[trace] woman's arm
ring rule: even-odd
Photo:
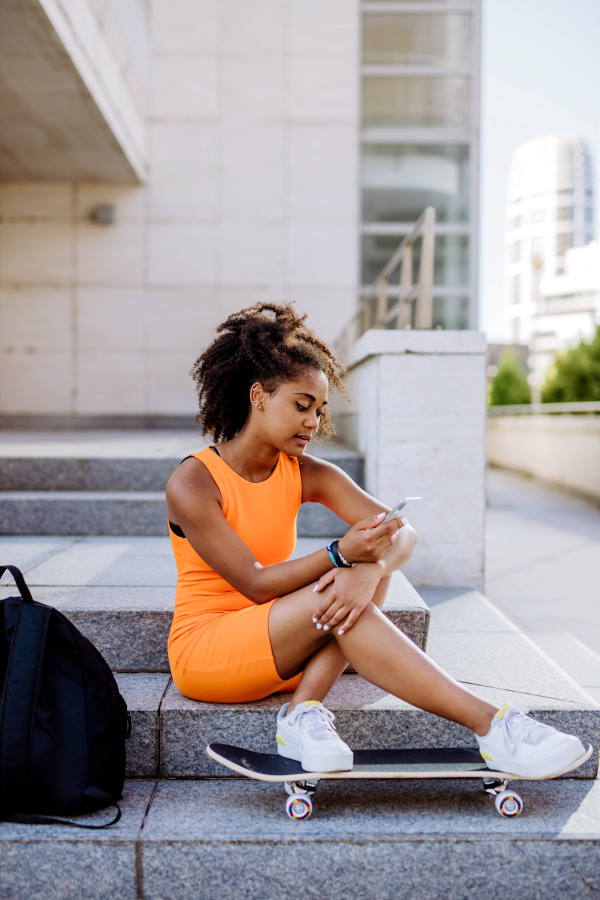
[[[406,564],[410,559],[416,546],[417,538],[416,531],[407,524],[393,536],[393,543],[381,559],[374,563],[356,565],[353,569],[339,569],[327,572],[320,579],[315,589],[322,597],[320,604],[316,601],[318,605],[313,617],[315,624],[328,630],[341,625],[341,634],[349,630],[369,603],[380,580]]]
[[[298,589],[318,579],[333,566],[325,548],[303,558],[263,567],[223,517],[221,494],[207,469],[201,461],[191,458],[182,463],[171,478],[167,487],[167,514],[170,521],[180,526],[194,550],[235,589],[254,602],[260,604]],[[335,467],[327,465],[322,471],[326,475],[330,470],[341,475],[343,479],[335,485],[343,484],[359,496],[358,510],[371,517],[368,522],[358,521],[366,516],[352,515],[349,503],[341,504],[356,525],[342,551],[349,561],[375,562],[383,556],[392,543],[392,536],[398,528],[397,521],[374,529],[377,524],[374,514],[385,510]],[[362,500],[362,495],[371,501],[367,507]]]

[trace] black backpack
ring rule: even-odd
[[[125,741],[130,735],[131,720],[113,674],[102,656],[65,616],[51,607],[34,601],[19,569],[13,566],[0,566],[0,578],[8,568],[22,596],[0,600],[0,820],[31,824],[62,824],[90,828],[102,828],[117,823],[121,814],[119,807],[125,776]],[[39,814],[71,816],[95,811],[112,805],[118,809],[115,818],[104,825],[79,825]]]

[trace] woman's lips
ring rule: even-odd
[[[305,445],[310,441],[310,437],[307,436],[295,435],[295,439],[300,443],[303,445]]]

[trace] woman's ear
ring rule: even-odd
[[[250,400],[254,407],[260,411],[264,410],[264,391],[262,386],[259,382],[255,382],[252,386],[250,390]]]

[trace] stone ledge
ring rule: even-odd
[[[257,703],[237,704],[216,704],[202,703],[184,698],[172,683],[165,696],[161,708],[161,776],[169,778],[195,778],[209,775],[227,777],[225,769],[198,750],[216,740],[262,752],[275,752],[275,717],[280,706],[292,697],[288,694],[273,695]],[[365,681],[357,675],[345,675],[333,687],[324,702],[336,714],[336,725],[341,736],[355,749],[449,747],[476,747],[474,736],[469,729],[417,709]],[[466,685],[477,695],[498,706],[508,702],[514,705],[527,705],[535,717],[562,730],[578,734],[584,742],[593,744],[596,753],[571,777],[587,779],[596,778],[598,766],[598,736],[600,732],[600,708],[587,708],[580,702],[553,700],[533,695]]]
[[[161,536],[169,536],[165,508],[165,496],[163,491],[1,491],[0,496],[0,535]],[[308,502],[300,507],[297,522],[298,536],[342,537],[348,529],[348,525],[322,504]]]
[[[17,535],[129,535],[149,536],[168,535],[164,492],[68,492],[0,492],[0,534]]]
[[[361,336],[351,349],[347,366],[352,369],[373,355],[397,354],[458,355],[485,355],[487,345],[485,335],[476,331],[412,330],[383,330],[371,329]]]
[[[126,743],[126,777],[158,777],[160,768],[160,709],[163,698],[171,682],[170,675],[117,674],[116,679],[121,693],[126,701],[132,722],[131,736]]]
[[[0,482],[3,491],[19,492],[36,491],[87,491],[136,491],[164,491],[169,477],[185,457],[202,449],[206,441],[196,432],[155,433],[149,432],[93,432],[81,435],[16,435],[0,431]],[[310,455],[337,465],[359,484],[363,485],[364,471],[364,459],[357,451],[338,443],[324,443],[311,445]]]
[[[193,781],[126,782],[120,823],[109,830],[96,832],[50,826],[23,826],[0,823],[0,890],[3,897],[42,900],[89,897],[95,900],[166,900],[193,900],[217,897],[221,900],[294,900],[300,895],[311,900],[322,900],[324,884],[331,900],[392,900],[413,897],[423,900],[463,900],[466,896],[505,900],[508,880],[511,895],[537,900],[581,900],[600,890],[600,784],[591,782],[566,781],[514,783],[525,803],[523,814],[515,820],[502,819],[477,781],[450,781],[321,782],[315,796],[313,816],[306,822],[292,822],[284,812],[284,787],[238,779]],[[84,823],[107,821],[104,812],[81,818]],[[288,869],[294,872],[293,879],[280,877]]]
[[[102,585],[35,586],[35,580],[43,576],[33,574],[28,580],[36,600],[59,609],[94,643],[114,671],[143,673],[158,672],[170,673],[167,646],[174,608],[174,587]],[[85,568],[90,578],[108,580],[107,569],[112,565],[112,578],[119,580],[129,567],[129,575],[148,579],[149,565],[154,576],[162,575],[162,582],[168,579],[172,560],[158,571],[159,564],[156,557],[151,564],[147,555],[124,557],[113,558],[108,547],[88,551],[80,545],[79,550],[72,553],[72,558],[51,560],[46,569],[48,578],[60,577],[68,570],[71,577]],[[420,647],[425,650],[429,623],[429,609],[400,571],[393,575],[384,610],[389,619]],[[313,551],[299,541],[298,552],[303,555]]]

